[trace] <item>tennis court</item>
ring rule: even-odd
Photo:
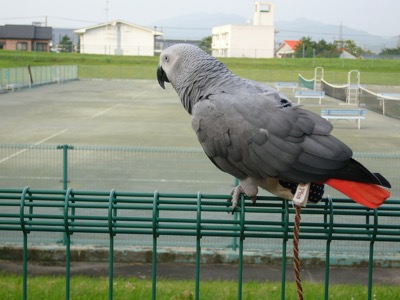
[[[36,189],[62,189],[63,161],[63,151],[56,146],[67,145],[74,147],[68,150],[68,187],[80,190],[96,190],[105,191],[114,188],[118,191],[153,192],[195,193],[199,191],[209,194],[229,194],[233,184],[233,178],[219,171],[204,155],[191,128],[190,117],[182,107],[174,90],[168,85],[166,90],[161,89],[156,81],[142,80],[80,80],[57,84],[52,84],[0,95],[0,188],[22,188],[26,186]],[[360,131],[355,124],[346,121],[334,123],[334,134],[348,144],[356,153],[356,158],[373,170],[384,174],[393,184],[393,199],[399,199],[399,173],[400,121],[369,111]],[[339,101],[325,96],[321,106],[313,99],[301,101],[305,107],[317,113],[323,108],[340,107]],[[49,243],[61,240],[59,234],[37,233],[29,239],[34,242]],[[81,234],[73,237],[76,243],[93,244],[102,244],[106,239]],[[280,245],[253,240],[249,247],[271,250],[278,249]],[[164,241],[165,246],[191,246],[185,238]],[[213,240],[208,246],[225,247],[233,243],[230,239]],[[136,244],[145,245],[151,242],[147,237],[136,239]],[[348,242],[336,243],[338,252],[348,248]],[[313,250],[318,249],[317,242],[311,242],[306,247]],[[3,240],[11,242],[16,238],[12,236],[3,236]],[[330,195],[336,197],[341,195],[327,189]],[[354,247],[359,250],[366,248],[354,243]],[[295,101],[293,93],[289,91],[288,96]],[[225,214],[220,219],[233,217]],[[123,243],[130,243],[130,239],[124,239]]]

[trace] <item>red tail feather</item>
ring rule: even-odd
[[[386,199],[390,197],[390,192],[382,187],[374,184],[361,183],[357,182],[341,180],[337,179],[328,179],[325,183],[339,191],[347,196],[353,200],[369,208],[374,209],[380,206]]]

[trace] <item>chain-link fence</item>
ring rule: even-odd
[[[145,192],[157,190],[164,192],[196,193],[200,191],[215,194],[224,194],[229,193],[236,180],[231,176],[218,170],[207,158],[202,149],[196,148],[125,147],[103,146],[46,145],[0,144],[0,188],[27,186],[43,189],[56,189],[70,187],[79,189],[92,190],[116,189],[120,191],[130,191]],[[400,155],[383,153],[355,153],[354,157],[368,168],[381,173],[391,182],[400,182]],[[392,189],[392,199],[400,199],[400,187],[394,185]],[[327,190],[331,196],[340,197],[341,195],[333,190]]]
[[[182,193],[195,194],[199,192],[210,194],[226,195],[226,202],[229,198],[229,193],[234,185],[235,179],[217,169],[207,158],[201,149],[193,148],[116,147],[52,145],[0,145],[0,188],[29,186],[36,189],[50,189],[55,190],[71,188],[79,190],[88,190],[101,191],[114,189],[120,192],[152,192],[157,190],[161,193]],[[400,155],[391,154],[355,153],[355,158],[372,170],[383,173],[390,182],[399,182]],[[354,241],[350,243],[344,241],[335,243],[334,251],[348,255],[356,251],[365,251],[362,242]],[[36,244],[62,242],[62,235],[55,233],[47,233],[35,232],[29,241]],[[76,244],[105,245],[107,237],[81,234],[73,239]],[[234,247],[235,243],[231,238],[211,239],[204,238],[204,246],[212,248],[227,248]],[[273,251],[281,246],[273,241],[267,243],[254,239],[248,242],[249,249]],[[160,246],[193,246],[191,241],[183,236],[172,239],[160,239]],[[316,239],[304,246],[304,251],[314,252],[324,246]],[[14,243],[20,241],[20,236],[16,237],[12,232],[2,234],[1,242]],[[138,235],[135,239],[135,246],[145,246],[152,242],[149,236]],[[376,252],[398,251],[398,245],[394,243],[384,243],[385,250],[377,245]],[[340,198],[344,196],[327,186],[325,195]],[[399,199],[400,194],[399,186],[393,185],[391,199]],[[220,222],[233,219],[231,215],[222,213],[216,216]],[[123,237],[117,241],[119,245],[132,245],[132,240]],[[340,222],[354,221],[354,216],[340,216]],[[321,222],[310,214],[307,222]],[[165,212],[171,217],[181,218],[175,213]],[[271,195],[262,190],[260,195],[266,196]],[[384,224],[387,220],[383,217],[379,220]],[[276,215],[276,221],[280,220],[280,215]],[[56,207],[54,213],[58,213]]]
[[[31,66],[15,68],[6,68],[0,69],[0,90],[13,90],[18,89],[22,87],[30,87],[38,85],[53,83],[59,83],[65,81],[74,80],[78,79],[78,66],[70,66]]]

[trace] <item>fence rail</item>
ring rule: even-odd
[[[0,189],[0,231],[20,232],[23,237],[23,295],[26,300],[28,293],[27,287],[29,254],[28,237],[35,232],[60,232],[65,234],[66,270],[66,299],[70,297],[71,244],[75,235],[86,233],[108,236],[109,246],[109,299],[113,299],[113,288],[114,240],[119,235],[146,235],[152,237],[152,298],[156,300],[157,288],[157,252],[159,248],[158,242],[161,237],[182,235],[190,237],[195,241],[196,284],[195,291],[196,300],[200,297],[200,279],[202,239],[208,237],[214,238],[229,237],[239,239],[237,251],[239,269],[238,278],[238,300],[242,297],[242,283],[243,259],[247,239],[277,239],[281,242],[282,264],[282,281],[281,298],[285,300],[285,290],[288,241],[292,239],[294,226],[293,220],[294,208],[287,202],[275,197],[259,197],[255,206],[242,196],[236,218],[226,219],[220,217],[231,210],[227,195],[175,194],[120,192],[113,190],[106,192],[69,190],[35,190],[27,187],[23,189]],[[329,299],[329,284],[331,244],[337,241],[363,241],[368,243],[369,254],[368,261],[369,270],[368,289],[368,299],[372,299],[374,256],[375,242],[400,242],[400,200],[389,200],[377,210],[371,210],[356,204],[349,200],[328,198],[323,200],[323,204],[310,204],[301,214],[317,216],[318,221],[309,222],[305,219],[301,225],[300,241],[317,239],[325,242],[325,299]],[[341,222],[339,216],[350,216],[353,221]],[[179,212],[180,218],[170,216],[169,212]],[[365,222],[356,221],[361,217]],[[54,208],[58,208],[58,213],[54,213]],[[395,221],[387,223],[388,218]],[[274,216],[280,216],[276,221]],[[380,222],[383,217],[386,222]]]

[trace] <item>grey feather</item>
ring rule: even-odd
[[[236,76],[220,62],[195,46],[180,44],[168,48],[161,53],[158,75],[161,86],[164,80],[170,82],[177,92],[184,107],[192,117],[192,126],[205,153],[218,168],[242,180],[252,178],[260,182],[268,177],[297,182],[323,182],[332,177],[339,176],[350,162],[352,155],[351,149],[331,135],[332,125],[321,117],[294,104],[287,98],[268,86]]]

